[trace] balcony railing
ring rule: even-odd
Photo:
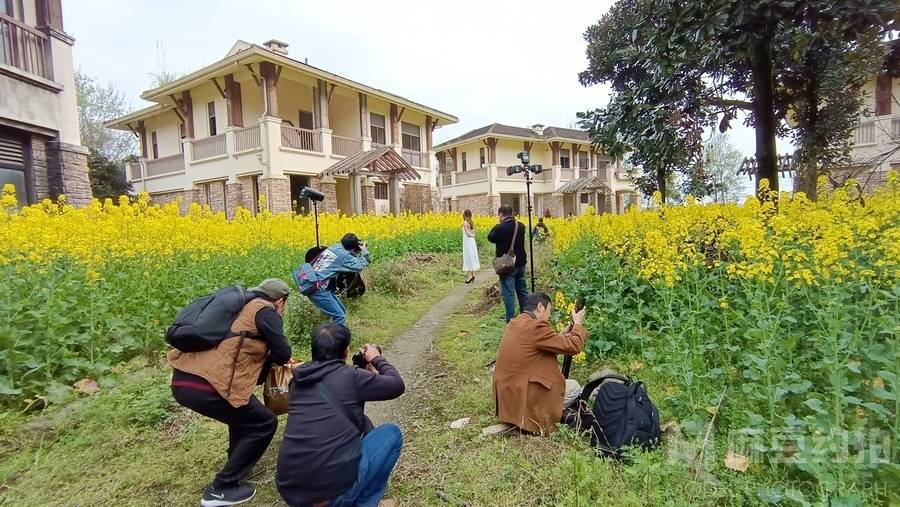
[[[458,172],[456,175],[456,179],[457,185],[465,183],[469,183],[474,182],[485,180],[487,179],[487,174],[488,168],[486,167],[484,168],[476,169],[468,171],[462,172]]]
[[[575,169],[569,168],[562,168],[561,171],[561,177],[562,181],[570,181],[574,179],[575,177]]]
[[[141,168],[141,164],[138,162],[126,162],[127,169],[127,173],[130,181],[138,181],[142,179]]]
[[[47,79],[53,79],[49,58],[49,42],[48,37],[39,31],[8,16],[0,14],[0,63],[14,67],[26,72]]]
[[[892,120],[891,127],[891,137],[894,142],[900,142],[900,118],[896,118]]]
[[[405,160],[412,166],[417,167],[424,167],[423,161],[423,157],[421,152],[414,150],[406,149],[402,149],[402,155]]]
[[[150,177],[184,171],[185,167],[183,154],[178,154],[157,159],[149,159],[145,161],[146,171],[146,177]]]
[[[452,184],[452,175],[449,173],[445,173],[441,175],[441,185],[445,187],[447,186],[451,186]]]
[[[194,161],[206,159],[224,155],[227,153],[226,144],[225,133],[202,139],[195,140],[191,142],[192,147],[191,152],[192,156],[190,160]]]
[[[362,151],[362,139],[356,138],[357,139],[336,135],[332,135],[332,151],[334,155],[343,156],[350,156]]]
[[[589,169],[585,168],[581,168],[580,170],[579,168],[579,178],[587,178],[592,176],[592,171]]]
[[[875,128],[876,126],[874,122],[857,125],[854,135],[854,142],[856,145],[871,144],[875,142]]]
[[[552,174],[553,169],[549,167],[544,167],[541,173],[534,175],[533,180],[536,181],[553,181],[553,172]]]
[[[253,150],[258,148],[261,146],[260,139],[260,129],[259,125],[234,131],[235,152],[240,152]]]
[[[291,126],[282,123],[281,130],[281,147],[311,151],[323,153],[322,142],[322,137],[320,132]]]

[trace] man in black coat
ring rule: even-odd
[[[312,339],[312,361],[296,368],[290,389],[288,419],[278,457],[276,484],[283,499],[289,506],[360,505],[376,505],[384,495],[390,474],[399,456],[402,445],[402,435],[398,426],[388,423],[374,427],[364,413],[364,402],[389,400],[399,397],[405,390],[404,382],[395,368],[382,357],[376,346],[368,345],[361,350],[370,368],[364,369],[346,364],[351,338],[349,329],[338,323],[321,324],[314,332]]]
[[[520,312],[524,306],[528,293],[525,277],[525,268],[527,261],[525,246],[525,232],[526,228],[522,223],[515,220],[511,206],[505,205],[498,209],[499,223],[488,233],[488,240],[496,245],[495,257],[500,257],[508,253],[512,243],[513,247],[513,252],[516,258],[515,268],[509,275],[500,277],[500,290],[505,309],[507,323],[516,316],[515,302],[517,296]]]

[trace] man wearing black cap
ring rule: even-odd
[[[305,263],[293,272],[293,277],[300,292],[309,298],[312,303],[336,323],[345,324],[346,320],[346,309],[342,302],[328,288],[330,279],[342,272],[349,272],[360,273],[369,263],[369,254],[365,243],[352,233],[348,233],[342,238],[340,243],[328,247],[309,263]]]
[[[231,327],[232,334],[212,349],[192,352],[185,352],[175,349],[168,352],[167,361],[173,368],[172,393],[178,403],[200,414],[226,424],[229,429],[226,463],[210,485],[204,489],[200,506],[213,507],[236,505],[250,500],[255,495],[255,487],[242,481],[265,452],[277,430],[277,417],[253,395],[254,388],[264,379],[271,364],[285,364],[291,361],[291,347],[283,332],[283,315],[290,290],[288,284],[281,279],[264,279],[258,286],[248,289],[247,302],[235,319]]]

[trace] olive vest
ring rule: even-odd
[[[231,331],[236,335],[225,339],[212,349],[198,352],[183,352],[173,348],[167,354],[167,361],[175,369],[204,378],[225,399],[235,408],[248,404],[254,390],[268,354],[268,348],[265,341],[258,339],[259,334],[255,322],[256,314],[263,308],[274,308],[273,303],[261,298],[255,298],[246,304],[232,324]]]

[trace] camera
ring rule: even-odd
[[[322,202],[325,198],[325,194],[310,187],[304,187],[300,193],[300,198],[307,198],[313,201],[318,202]]]
[[[364,370],[370,364],[366,360],[362,351],[359,351],[353,355],[351,359],[351,363],[356,366]],[[382,349],[378,344],[374,346],[378,351],[380,355],[382,351]]]

